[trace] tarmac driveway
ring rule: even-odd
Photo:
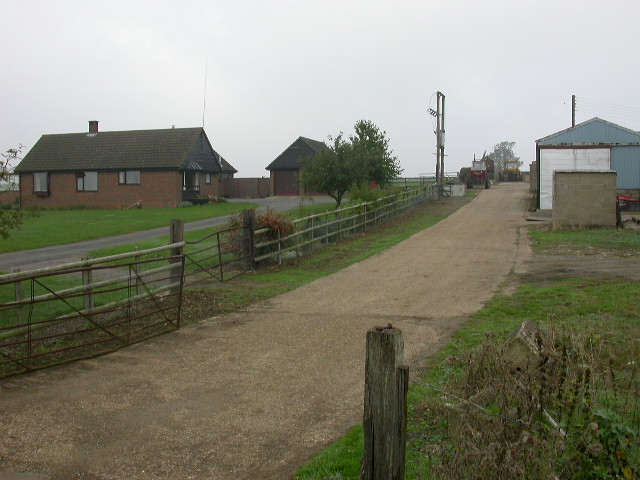
[[[482,191],[480,195],[448,218],[388,250],[337,273],[237,313],[216,317],[103,357],[0,381],[0,470],[37,472],[59,479],[289,479],[303,462],[362,420],[365,333],[370,327],[391,323],[402,330],[405,344],[405,361],[413,367],[421,365],[425,356],[434,353],[467,316],[481,308],[505,283],[510,273],[522,269],[522,261],[530,256],[524,229],[528,185],[512,183]]]

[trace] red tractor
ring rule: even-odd
[[[470,189],[474,188],[474,186],[481,186],[483,185],[485,189],[490,189],[490,176],[489,172],[488,163],[486,159],[476,160],[475,157],[472,163],[472,166],[467,178],[467,188]]]

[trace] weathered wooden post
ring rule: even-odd
[[[89,265],[85,265],[82,271],[82,277],[83,285],[85,288],[83,296],[84,308],[86,312],[85,317],[90,320],[92,319],[91,312],[95,305],[94,298],[93,290],[91,287],[93,280],[91,267]],[[81,257],[82,262],[89,260],[89,256],[85,256]]]
[[[173,266],[170,271],[169,278],[169,283],[173,286],[169,289],[171,294],[179,294],[180,290],[183,273],[183,263],[180,257],[184,251],[183,247],[175,247],[170,250],[170,262]],[[180,219],[172,219],[170,225],[170,244],[173,244],[183,242],[184,238],[184,221]]]
[[[368,331],[367,336],[365,375],[365,390],[363,423],[364,431],[364,453],[362,463],[361,480],[404,480],[404,472],[406,437],[406,418],[408,379],[408,367],[402,366],[404,345],[401,331],[389,325],[385,327],[377,327]]]
[[[23,295],[22,282],[21,280],[17,280],[14,285],[15,293],[15,300],[19,303],[23,301]],[[21,304],[16,307],[17,321],[17,326],[22,326],[24,322],[24,306]],[[16,273],[20,272],[20,269],[14,269],[12,273]]]
[[[140,274],[141,272],[140,267],[141,257],[138,253],[134,258],[133,272],[135,275],[136,295],[141,295],[142,291],[142,287]],[[140,247],[135,247],[135,251],[138,252],[140,251]]]
[[[255,218],[255,209],[246,209],[242,211],[243,227],[243,247],[244,249],[243,256],[249,260],[249,267],[252,272],[254,269],[254,261],[255,257],[254,244]]]

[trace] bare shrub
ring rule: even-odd
[[[437,442],[425,441],[424,452],[434,478],[505,479],[519,478],[540,479],[567,478],[634,478],[639,468],[638,429],[639,416],[637,364],[611,366],[612,358],[605,342],[595,337],[563,332],[553,328],[539,332],[540,363],[537,367],[515,370],[503,353],[503,346],[494,338],[488,336],[478,348],[462,356],[448,360],[451,370],[461,372],[442,389],[448,394],[431,397],[424,407],[442,437],[430,435]]]

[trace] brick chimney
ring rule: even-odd
[[[98,133],[98,121],[96,120],[92,120],[90,121],[89,122],[89,133],[96,134]]]

